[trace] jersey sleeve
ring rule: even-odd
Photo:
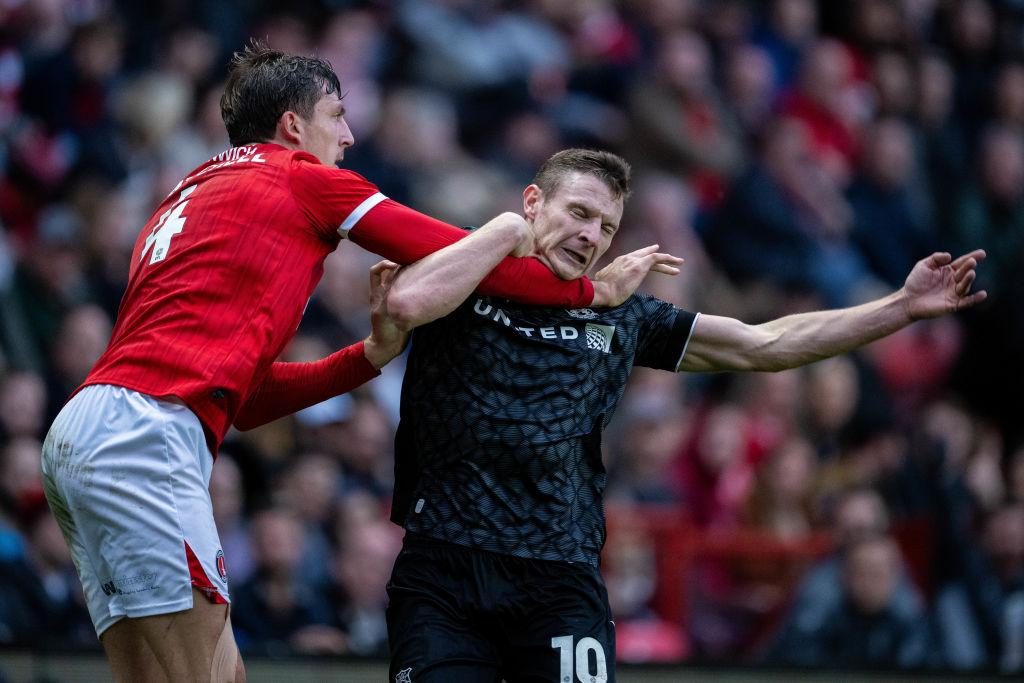
[[[276,362],[271,365],[266,375],[257,387],[249,394],[234,420],[234,425],[243,431],[254,428],[352,390],[380,374],[378,370],[366,359],[362,341],[340,350],[321,360],[303,363]]]
[[[633,296],[632,303],[636,308],[640,323],[634,365],[673,371],[677,371],[684,356],[697,319],[700,315],[677,308],[671,304],[649,296]]]
[[[401,264],[412,263],[468,235],[466,231],[424,215],[392,200],[385,198],[368,209],[352,226],[348,234],[349,239],[365,249]],[[576,308],[589,306],[593,301],[593,285],[587,277],[569,281],[560,279],[537,259],[506,257],[487,275],[476,290],[481,294],[501,297],[528,304]]]
[[[293,196],[314,230],[325,239],[334,240],[344,237],[374,206],[387,199],[375,185],[357,173],[321,164],[314,159],[298,153],[293,159],[289,179]]]

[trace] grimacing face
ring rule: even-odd
[[[607,184],[594,175],[576,172],[566,176],[551,194],[546,194],[536,185],[532,184],[524,190],[524,214],[534,233],[534,254],[561,279],[570,280],[578,278],[587,273],[606,251],[619,227],[624,205],[624,198],[615,196]]]
[[[344,117],[345,109],[337,92],[323,95],[315,106],[311,119],[298,118],[302,124],[302,137],[301,148],[317,157],[322,164],[332,166],[343,159],[345,149],[354,143],[354,138]]]

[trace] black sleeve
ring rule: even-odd
[[[634,365],[672,371],[676,371],[690,338],[697,314],[677,308],[671,304],[646,295],[634,296],[637,315],[639,319],[639,330]]]

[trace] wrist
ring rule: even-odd
[[[597,307],[607,307],[612,299],[611,286],[603,281],[597,280],[592,280],[592,284],[594,292],[592,306]]]
[[[391,346],[379,343],[372,334],[363,341],[363,354],[366,359],[375,369],[379,370],[383,367],[401,352],[401,347],[394,348]]]
[[[912,298],[907,291],[905,286],[893,293],[893,295],[899,303],[903,316],[908,324],[919,319],[913,312],[912,307]]]

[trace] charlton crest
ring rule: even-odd
[[[412,683],[411,676],[412,667],[409,667],[398,672],[395,677],[395,683]]]
[[[226,562],[225,564],[224,554],[222,550],[218,550],[216,555],[215,562],[217,570],[221,578],[225,580],[227,579]]]

